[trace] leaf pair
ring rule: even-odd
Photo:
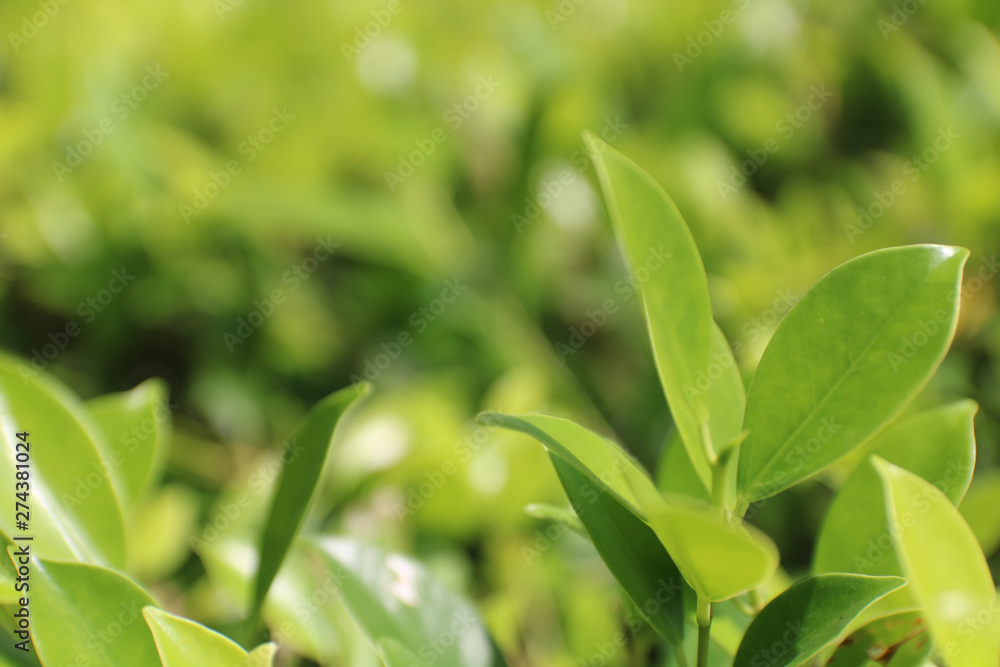
[[[701,596],[714,601],[728,599],[756,587],[771,577],[777,566],[777,552],[770,540],[752,528],[734,525],[719,512],[675,496],[672,503],[664,499],[641,466],[616,444],[568,420],[538,415],[512,416],[486,412],[478,418],[483,423],[495,424],[536,437],[547,449],[573,507],[606,564],[637,607],[657,631],[677,647],[683,636],[683,603],[679,574]]]
[[[658,372],[678,430],[701,481],[709,487],[715,453],[743,430],[749,433],[741,449],[736,484],[743,505],[770,497],[818,473],[858,447],[889,423],[927,382],[948,349],[956,325],[962,269],[969,254],[964,248],[918,245],[876,251],[847,262],[823,277],[784,317],[764,353],[746,397],[745,416],[741,399],[742,385],[731,381],[732,354],[726,341],[714,328],[706,274],[690,231],[672,201],[642,169],[591,135],[587,140],[605,196],[608,211],[641,291]]]

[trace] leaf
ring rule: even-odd
[[[874,439],[867,450],[932,482],[945,493],[953,504],[957,504],[965,494],[973,473],[976,447],[973,420],[978,408],[974,401],[964,400],[924,412],[895,423]],[[902,575],[895,556],[885,514],[871,509],[883,506],[883,488],[875,469],[866,463],[856,469],[835,498],[823,522],[815,553],[814,572],[851,572],[873,575]],[[912,607],[912,593],[906,588],[880,602],[876,607],[881,613]]]
[[[965,667],[995,667],[1000,659],[1000,605],[987,563],[971,530],[945,495],[929,482],[878,457],[872,459],[883,483],[885,504],[898,560],[925,615],[937,652],[947,654],[949,664]]]
[[[710,494],[695,471],[678,433],[674,429],[668,437],[656,469],[655,478],[657,487],[663,492],[684,495],[709,503],[711,499]]]
[[[228,638],[194,621],[151,607],[147,607],[142,610],[142,614],[154,638],[162,667],[247,667],[248,654],[240,646]]]
[[[919,245],[880,250],[857,257],[826,274],[783,318],[763,355],[748,393],[744,429],[750,432],[741,449],[738,471],[738,492],[746,503],[764,499],[807,479],[861,445],[897,415],[926,383],[948,350],[957,320],[962,269],[970,252],[958,247]]]
[[[404,647],[398,643],[390,639],[382,639],[377,644],[377,650],[386,667],[413,667],[420,664],[418,659]]]
[[[566,493],[600,556],[640,613],[658,633],[675,647],[682,646],[684,630],[684,584],[681,574],[654,532],[629,509],[588,476],[560,458],[557,454],[550,453],[550,457]]]
[[[526,513],[530,516],[537,519],[553,521],[561,525],[578,533],[585,534],[585,530],[578,517],[571,508],[566,508],[545,504],[530,504],[525,509]]]
[[[843,640],[833,653],[828,663],[840,667],[861,667],[869,664],[870,657],[881,661],[894,653],[903,645],[920,635],[926,640],[925,628],[918,612],[904,612],[882,617],[865,625]]]
[[[272,667],[277,653],[277,645],[273,643],[266,643],[256,648],[249,653],[242,667]]]
[[[85,406],[104,434],[109,445],[105,460],[118,473],[114,479],[119,479],[118,496],[123,510],[129,510],[139,497],[161,474],[166,458],[170,427],[170,409],[167,403],[167,387],[161,380],[147,380],[130,391],[102,396],[86,402]]]
[[[442,667],[486,667],[496,664],[490,639],[474,607],[459,596],[445,588],[428,574],[421,564],[404,556],[385,553],[375,547],[365,546],[351,540],[327,537],[309,542],[339,586],[339,593],[356,624],[375,646],[384,648],[386,640],[390,640],[420,659],[419,665],[433,664]]]
[[[837,640],[853,619],[874,602],[906,584],[906,580],[896,577],[875,577],[847,574],[825,574],[807,578],[797,583],[770,602],[750,624],[735,656],[734,667],[755,667],[764,664],[774,667],[792,667],[803,664],[818,654],[828,644]]]
[[[11,484],[15,481],[17,432],[28,431],[30,447],[30,534],[35,537],[34,556],[64,560],[76,560],[124,568],[126,548],[122,513],[103,467],[101,451],[107,447],[100,433],[75,396],[48,376],[37,374],[28,363],[0,353],[0,440],[3,454],[0,458],[0,478]],[[16,529],[14,512],[2,512],[0,516],[0,531],[12,537],[23,532]]]
[[[632,484],[644,486],[644,491],[656,493],[655,487],[642,466],[622,448],[613,442],[569,420],[537,414],[517,415],[507,415],[491,412],[484,412],[477,417],[478,422],[485,425],[495,425],[531,436],[544,445],[549,452],[555,454],[609,492],[640,519],[643,515]]]
[[[347,411],[362,397],[370,391],[370,384],[360,383],[341,390],[328,396],[311,409],[288,442],[282,456],[283,468],[262,535],[260,546],[260,558],[250,616],[253,622],[257,618],[267,593],[301,526],[315,492],[338,424]]]
[[[127,667],[159,664],[153,638],[141,619],[142,607],[157,604],[142,588],[116,572],[94,565],[33,559],[30,567],[31,589],[32,638],[41,662],[46,665],[81,664],[81,655],[91,667]]]
[[[710,484],[709,443],[705,443],[703,428],[709,420],[709,408],[702,393],[696,390],[700,374],[708,370],[711,354],[713,324],[707,277],[691,232],[671,199],[644,170],[588,132],[584,137],[597,171],[608,212],[642,294],[656,364],[674,420],[699,475],[706,486]]]
[[[1000,547],[1000,514],[996,511],[1000,503],[1000,471],[994,469],[977,474],[968,493],[959,508],[963,516],[976,536],[985,554],[989,556],[997,552]]]
[[[641,501],[650,525],[686,580],[700,596],[714,602],[727,600],[759,586],[772,577],[778,567],[779,555],[776,547],[768,537],[753,527],[734,523],[721,512],[680,496],[671,496],[668,502],[657,493],[653,495],[643,494]]]

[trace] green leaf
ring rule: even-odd
[[[987,563],[971,530],[945,495],[931,483],[878,457],[872,459],[883,483],[885,504],[898,560],[924,613],[938,653],[947,654],[948,663],[965,667],[995,667],[1000,659],[1000,605]]]
[[[533,518],[544,520],[553,521],[580,534],[585,534],[585,530],[578,517],[571,508],[566,508],[545,504],[530,504],[525,509],[526,513]]]
[[[918,612],[904,612],[882,617],[863,626],[842,641],[832,654],[828,664],[838,667],[862,667],[868,665],[870,657],[881,658],[894,654],[902,645],[919,636],[926,640],[925,628]]]
[[[945,493],[954,505],[966,494],[974,468],[976,447],[973,420],[978,408],[974,401],[964,400],[924,412],[895,423],[874,439],[867,450],[932,482]],[[851,572],[874,575],[902,575],[896,559],[885,514],[871,509],[883,506],[883,488],[875,469],[865,462],[854,471],[831,505],[822,526],[816,549],[814,572]],[[912,593],[906,588],[881,601],[876,607],[880,613],[912,607]]]
[[[420,664],[419,660],[410,652],[404,647],[398,643],[390,639],[382,639],[377,644],[377,649],[380,656],[387,667],[413,667]]]
[[[985,554],[992,555],[1000,548],[1000,514],[996,511],[1000,503],[1000,471],[993,469],[977,474],[967,495],[960,506],[960,511],[977,538]]]
[[[706,502],[710,502],[711,498],[709,490],[705,486],[696,472],[678,433],[675,429],[668,436],[655,473],[656,486],[663,492],[684,495]]]
[[[764,664],[774,667],[792,667],[803,664],[819,653],[827,645],[835,641],[847,628],[851,621],[874,602],[906,584],[906,580],[896,577],[874,577],[846,574],[825,574],[807,578],[797,583],[774,599],[760,612],[747,629],[734,660],[734,667],[755,667]]]
[[[256,648],[249,653],[242,667],[273,667],[274,661],[277,654],[277,645],[273,643],[266,643]]]
[[[247,667],[248,654],[240,646],[228,638],[194,621],[151,607],[146,607],[141,611],[154,638],[162,667]]]
[[[550,457],[568,497],[600,556],[640,613],[656,631],[676,648],[682,646],[684,630],[684,586],[681,574],[654,532],[630,510],[588,476],[553,453]]]
[[[141,618],[143,607],[157,604],[142,588],[116,572],[94,565],[33,559],[31,565],[31,590],[32,638],[41,661],[46,665],[82,664],[81,655],[91,667],[127,667],[159,664],[153,638]]]
[[[34,554],[38,557],[89,562],[123,569],[125,562],[126,547],[122,513],[102,463],[102,453],[108,445],[78,399],[64,387],[45,375],[36,374],[28,363],[0,353],[0,418],[5,426],[0,434],[4,454],[0,459],[0,477],[13,492],[16,469],[16,432],[27,431],[30,435],[30,504],[33,509],[30,516],[30,534],[35,537]],[[14,512],[1,512],[0,531],[12,537],[23,532],[16,529]]]
[[[641,501],[650,525],[686,580],[701,597],[713,602],[727,600],[761,585],[771,578],[777,569],[779,561],[778,550],[768,537],[751,526],[735,523],[721,512],[680,496],[670,496],[669,501],[663,499],[656,491],[656,495],[643,495]]]
[[[282,455],[283,467],[264,528],[260,545],[260,558],[250,616],[251,623],[255,623],[268,591],[300,529],[318,484],[338,424],[349,408],[370,391],[370,384],[360,383],[329,395],[311,409],[288,442]]]
[[[396,554],[386,554],[377,548],[338,538],[320,538],[310,542],[335,582],[339,583],[339,593],[355,622],[373,645],[384,648],[388,639],[420,659],[419,665],[433,664],[439,667],[487,667],[495,664],[492,643],[474,607],[459,596],[445,588],[428,574],[422,565],[412,559]],[[391,657],[406,655],[396,651]]]
[[[117,488],[120,504],[124,510],[130,509],[142,493],[160,477],[166,458],[170,427],[170,411],[167,401],[167,387],[162,381],[153,379],[145,382],[130,391],[102,396],[86,402],[85,406],[104,434],[109,444],[106,461],[119,473],[114,479],[121,480]]]
[[[477,421],[486,425],[495,425],[531,436],[545,446],[547,450],[573,466],[596,484],[601,486],[638,517],[643,516],[633,485],[642,486],[642,491],[656,493],[655,486],[641,465],[619,445],[569,420],[542,415],[532,414],[514,416],[491,412],[484,412],[477,417]]]
[[[784,317],[764,353],[749,391],[744,428],[750,433],[741,450],[738,472],[738,492],[746,503],[764,499],[807,479],[861,445],[897,415],[923,387],[946,354],[957,320],[962,269],[970,252],[958,247],[920,245],[886,249],[862,255],[834,269],[817,283]]]
[[[703,430],[709,419],[709,407],[703,395],[696,390],[700,373],[705,373],[710,366],[713,325],[707,277],[691,232],[672,200],[646,172],[588,132],[584,137],[597,171],[609,216],[637,281],[642,277],[641,290],[657,368],[675,422],[699,475],[706,486],[710,484],[710,443],[705,442]]]

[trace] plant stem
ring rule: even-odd
[[[699,630],[698,639],[697,667],[707,667],[708,663],[708,657],[712,616],[711,602],[699,595],[697,611],[697,622]]]

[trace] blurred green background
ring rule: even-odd
[[[0,345],[59,376],[84,397],[128,389],[152,376],[165,378],[176,421],[167,483],[146,501],[137,574],[180,612],[222,628],[238,619],[239,589],[239,530],[197,554],[190,546],[231,495],[258,483],[299,416],[322,395],[365,377],[378,391],[343,436],[312,524],[416,554],[477,601],[512,665],[590,666],[621,624],[627,605],[589,543],[525,514],[528,502],[565,502],[557,480],[537,444],[473,424],[478,410],[539,411],[568,416],[617,437],[653,470],[671,426],[633,289],[602,209],[579,134],[590,128],[647,169],[677,201],[705,258],[717,316],[748,379],[780,315],[826,271],[863,251],[925,241],[971,248],[957,342],[918,406],[966,395],[978,401],[979,476],[994,476],[1000,453],[1000,322],[996,314],[1000,203],[1000,6],[993,0],[816,3],[791,0],[726,0],[691,3],[632,0],[273,2],[242,0],[125,3],[102,0],[10,0],[0,5],[5,44],[0,56]],[[767,504],[754,520],[779,543],[789,572],[807,569],[816,529],[832,493],[820,478]],[[288,638],[285,650],[331,666],[377,664],[333,599],[321,602],[343,631]],[[639,664],[652,635],[638,634],[633,655],[615,654],[605,664]]]

